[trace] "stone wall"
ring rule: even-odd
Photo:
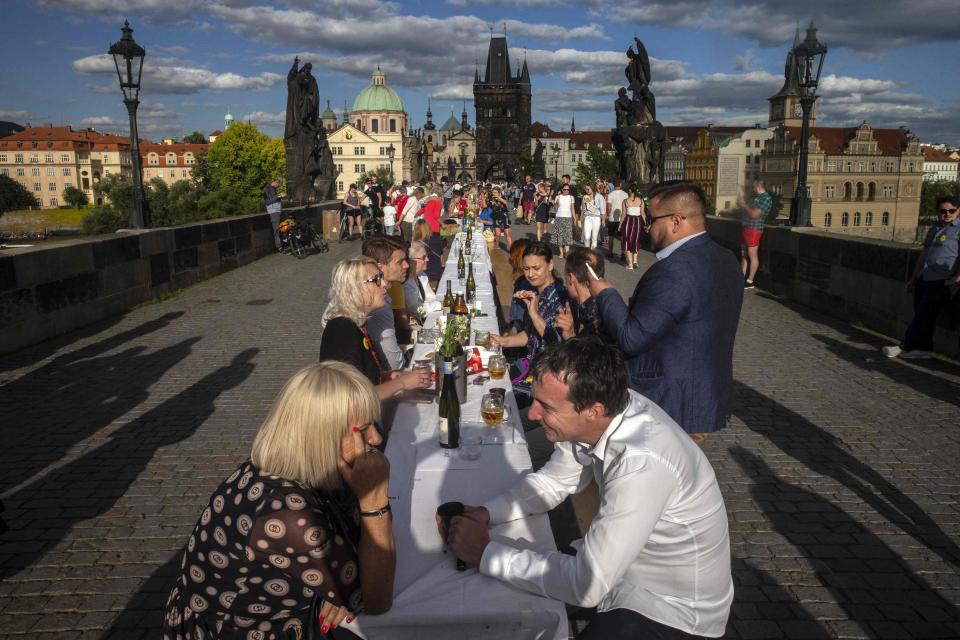
[[[837,235],[811,228],[766,227],[760,246],[760,270],[756,279],[758,287],[835,317],[862,325],[899,341],[913,316],[912,296],[905,291],[905,283],[920,251],[919,247],[890,242]],[[940,317],[935,339],[935,350],[953,357],[960,357],[960,299],[954,301]],[[707,227],[713,238],[739,255],[740,224],[737,220],[709,217]]]
[[[136,305],[246,264],[275,251],[269,217],[263,213],[163,228],[133,231],[0,252],[0,354],[8,353],[128,310]],[[320,230],[319,207],[305,216]]]

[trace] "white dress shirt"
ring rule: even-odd
[[[596,479],[600,495],[600,508],[584,538],[576,542],[577,556],[517,548],[502,540],[491,540],[482,555],[480,572],[542,596],[585,607],[597,606],[600,612],[621,608],[632,610],[648,618],[695,635],[721,637],[724,633],[734,592],[731,574],[728,524],[723,500],[713,469],[704,454],[662,409],[632,390],[627,410],[615,416],[595,446],[566,442],[557,444],[549,462],[540,471],[525,476],[512,490],[486,503],[492,525],[548,511]]]
[[[656,252],[655,256],[658,261],[663,260],[670,256],[675,251],[681,247],[682,245],[695,238],[706,233],[706,230],[683,238]]]

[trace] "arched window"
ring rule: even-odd
[[[873,214],[871,211],[867,211],[865,217],[865,226],[872,226],[873,218]]]
[[[843,199],[849,201],[852,197],[852,184],[849,182],[844,182],[844,192]]]
[[[883,212],[881,222],[882,226],[888,226],[889,224],[889,212]]]
[[[864,197],[864,186],[862,182],[858,182],[856,186],[856,200],[862,201]]]
[[[824,226],[827,227],[831,227],[832,225],[832,215],[830,212],[826,212],[824,216]]]
[[[867,197],[869,201],[874,201],[876,194],[876,183],[870,182],[868,185],[868,193]]]
[[[841,226],[846,228],[849,224],[849,213],[847,212],[843,212],[841,218]]]
[[[861,215],[859,211],[858,211],[854,213],[853,220],[853,226],[860,226],[861,220]]]

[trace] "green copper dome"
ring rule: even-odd
[[[336,119],[336,113],[331,109],[329,100],[328,99],[326,108],[323,112],[321,116],[322,119]]]
[[[395,91],[386,85],[385,76],[379,68],[372,75],[372,84],[360,92],[356,98],[352,108],[352,112],[404,112],[403,101]]]

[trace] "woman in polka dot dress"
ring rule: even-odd
[[[319,599],[319,619],[311,625],[324,634],[360,613],[382,613],[391,607],[396,557],[387,496],[389,461],[373,447],[381,442],[377,430],[369,427],[379,418],[380,403],[372,384],[352,365],[327,360],[302,370],[288,381],[255,439],[250,457],[216,489],[188,541],[181,565],[181,573],[167,601],[164,629],[164,640],[231,638],[254,640],[290,640],[304,637],[314,598]]]

